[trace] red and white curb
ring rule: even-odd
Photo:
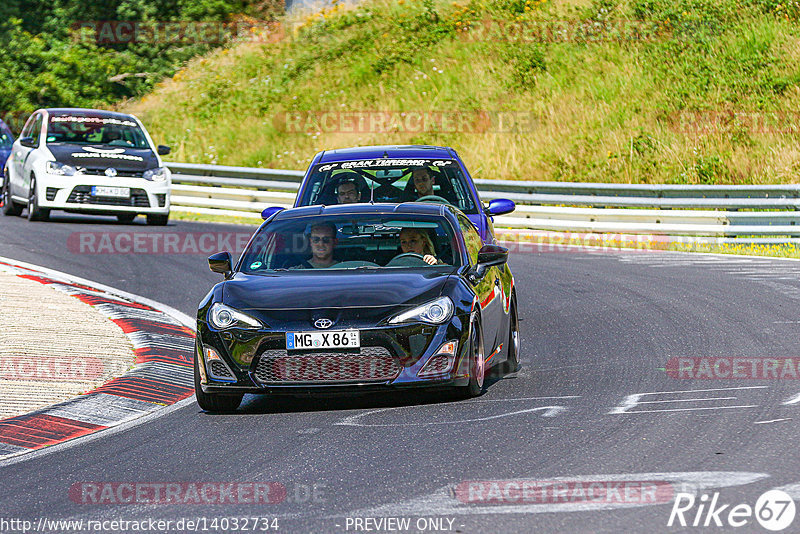
[[[151,300],[60,272],[6,258],[0,257],[0,271],[45,284],[56,290],[74,297],[89,305],[120,327],[133,345],[136,357],[134,366],[124,374],[81,396],[23,415],[0,420],[0,460],[24,454],[126,423],[187,399],[193,395],[194,320],[181,312]]]

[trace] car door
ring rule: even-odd
[[[21,139],[28,137],[35,138],[37,146],[41,134],[42,116],[39,111],[29,118],[21,133],[19,138],[15,141],[12,155],[13,161],[13,168],[11,184],[11,193],[18,197],[28,198],[28,186],[30,179],[29,172],[27,165],[31,154],[35,149],[21,145]]]
[[[42,135],[43,114],[39,112],[34,117],[31,130],[29,136],[33,138],[35,148],[21,147],[24,151],[22,156],[21,167],[20,180],[23,185],[24,196],[28,197],[32,168],[32,163],[34,159],[32,156],[39,146]]]
[[[497,267],[490,267],[485,271],[485,275],[473,285],[478,298],[481,311],[481,316],[483,328],[485,355],[487,359],[491,356],[497,346],[497,337],[502,319],[503,307],[501,295],[500,278]],[[471,265],[475,267],[479,251],[484,244],[477,230],[470,220],[464,215],[459,212],[458,217],[459,224],[470,258]]]
[[[22,185],[20,177],[22,173],[21,165],[27,152],[25,147],[22,146],[20,142],[22,138],[29,136],[33,126],[34,118],[33,114],[27,120],[19,136],[12,146],[12,151],[10,155],[8,163],[9,175],[9,192],[13,195],[18,196],[22,196]]]

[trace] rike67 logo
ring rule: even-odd
[[[737,528],[750,524],[754,518],[763,528],[772,531],[782,531],[791,525],[795,517],[796,511],[795,503],[790,495],[780,490],[770,490],[761,495],[757,500],[754,507],[744,503],[735,505],[719,503],[719,492],[715,492],[711,498],[705,493],[697,500],[693,494],[685,493],[677,493],[667,525],[671,528],[675,523],[683,527],[691,526],[696,527],[730,527]]]

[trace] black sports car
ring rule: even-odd
[[[504,371],[516,371],[520,347],[513,277],[506,263],[508,251],[498,245],[484,245],[475,227],[463,213],[453,207],[439,204],[408,203],[400,204],[358,204],[302,207],[278,212],[264,222],[251,239],[235,268],[227,251],[209,257],[211,270],[224,274],[225,280],[214,286],[199,306],[195,366],[196,399],[204,410],[235,411],[245,393],[360,392],[418,387],[456,388],[465,396],[480,395],[488,368],[497,366]]]

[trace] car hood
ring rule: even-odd
[[[112,167],[120,171],[142,171],[155,168],[159,166],[157,157],[151,149],[116,147],[106,145],[92,146],[85,146],[73,144],[49,143],[46,147],[52,154],[56,161],[72,166],[90,168],[107,168]]]
[[[349,272],[345,271],[315,271],[256,275],[236,274],[234,278],[224,284],[223,297],[225,304],[241,310],[310,310],[342,308],[364,308],[410,306],[420,304],[439,296],[446,281],[454,270],[448,269],[421,268]]]

